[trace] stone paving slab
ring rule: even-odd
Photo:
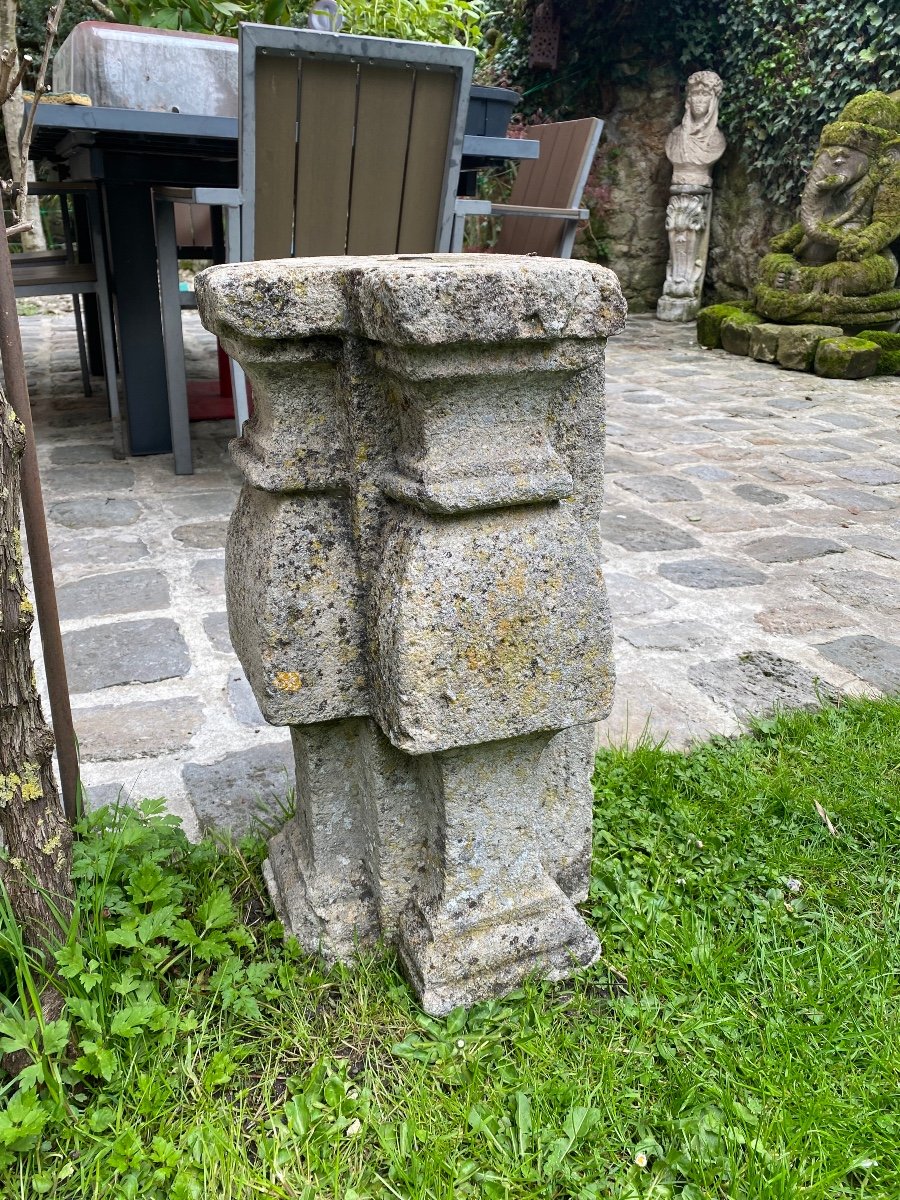
[[[608,346],[606,510],[602,521],[606,573],[616,628],[617,693],[603,737],[615,743],[646,733],[675,745],[739,729],[746,715],[843,692],[872,694],[900,687],[900,380],[831,381],[697,347],[692,329],[637,316]],[[127,796],[165,795],[191,834],[213,823],[246,829],[260,809],[275,811],[291,783],[288,731],[265,725],[227,639],[222,546],[239,479],[228,458],[229,421],[193,424],[194,476],[175,477],[170,455],[113,461],[111,432],[103,399],[81,397],[72,317],[24,317],[24,339],[85,780],[93,804]],[[215,376],[215,346],[192,313],[185,314],[186,346],[194,378]]]

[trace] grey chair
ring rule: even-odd
[[[172,289],[177,286],[177,254],[171,203],[178,200],[221,205],[226,209],[226,252],[228,261],[348,254],[420,253],[450,250],[474,51],[464,48],[242,23],[239,33],[240,95],[238,192],[204,189],[178,195],[161,190],[156,193],[157,229],[173,442],[178,474],[192,470],[179,309]],[[246,388],[240,370],[232,370],[238,432],[247,416]]]
[[[113,433],[113,452],[115,457],[124,458],[126,445],[119,402],[116,366],[114,320],[108,280],[103,230],[98,193],[93,183],[65,182],[29,184],[29,193],[36,195],[60,197],[65,249],[57,251],[23,253],[12,255],[13,279],[17,298],[57,295],[71,295],[73,301],[83,386],[86,396],[91,394],[91,389],[81,308],[81,297],[88,294],[96,297],[100,328],[104,375]],[[72,233],[74,213],[70,211],[69,204],[82,203],[86,211],[90,246],[77,245]]]

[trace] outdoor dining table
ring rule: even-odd
[[[32,157],[52,160],[69,179],[97,181],[103,191],[107,225],[109,262],[118,319],[118,351],[124,391],[131,455],[167,453],[172,451],[152,195],[154,187],[236,188],[238,184],[238,118],[91,106],[40,105],[36,114]],[[464,139],[462,167],[486,160],[537,158],[540,149],[536,140],[468,136]]]

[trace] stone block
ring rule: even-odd
[[[819,325],[787,325],[782,327],[782,332],[778,342],[777,361],[779,365],[787,369],[802,371],[811,371],[814,362],[818,345],[821,340],[841,337],[842,331],[839,326]]]
[[[734,301],[726,303],[709,306],[700,310],[697,315],[697,339],[700,345],[709,349],[716,349],[722,346],[721,333],[723,322],[730,317],[738,316],[753,308],[749,302]]]
[[[723,322],[721,328],[721,340],[722,348],[732,354],[742,356],[749,356],[751,331],[760,323],[760,319],[754,312],[741,312],[728,316]]]
[[[201,317],[243,366],[254,388],[255,412],[232,453],[246,480],[230,526],[226,550],[226,592],[232,641],[264,716],[292,728],[298,812],[270,844],[266,881],[286,928],[308,949],[342,961],[381,938],[394,945],[425,1010],[436,1014],[508,990],[534,971],[556,979],[597,958],[600,945],[573,905],[588,893],[595,724],[609,712],[612,694],[612,637],[598,534],[603,465],[603,349],[605,338],[622,327],[624,303],[612,273],[586,263],[532,258],[430,255],[265,262],[214,268],[197,278]]]
[[[860,379],[869,377],[877,372],[881,351],[877,344],[859,337],[822,338],[816,349],[814,364],[815,373],[822,377],[842,379]]]
[[[754,360],[765,363],[775,363],[777,359],[778,344],[784,326],[762,322],[751,328],[749,354]]]
[[[149,683],[186,675],[191,665],[186,644],[174,621],[160,618],[126,621],[115,621],[63,634],[63,640],[70,688],[74,693],[130,683]]]

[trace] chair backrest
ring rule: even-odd
[[[241,103],[240,114],[241,255],[245,260],[297,256],[431,252],[449,249],[474,51],[462,48],[242,23],[239,30]]]
[[[527,129],[525,136],[540,142],[540,157],[535,160],[524,160],[520,163],[508,204],[536,207],[574,208],[579,206],[602,132],[603,122],[596,117],[570,121],[532,126]],[[542,256],[557,257],[568,230],[565,222],[524,216],[504,215],[496,247],[497,252],[519,254],[532,252]]]

